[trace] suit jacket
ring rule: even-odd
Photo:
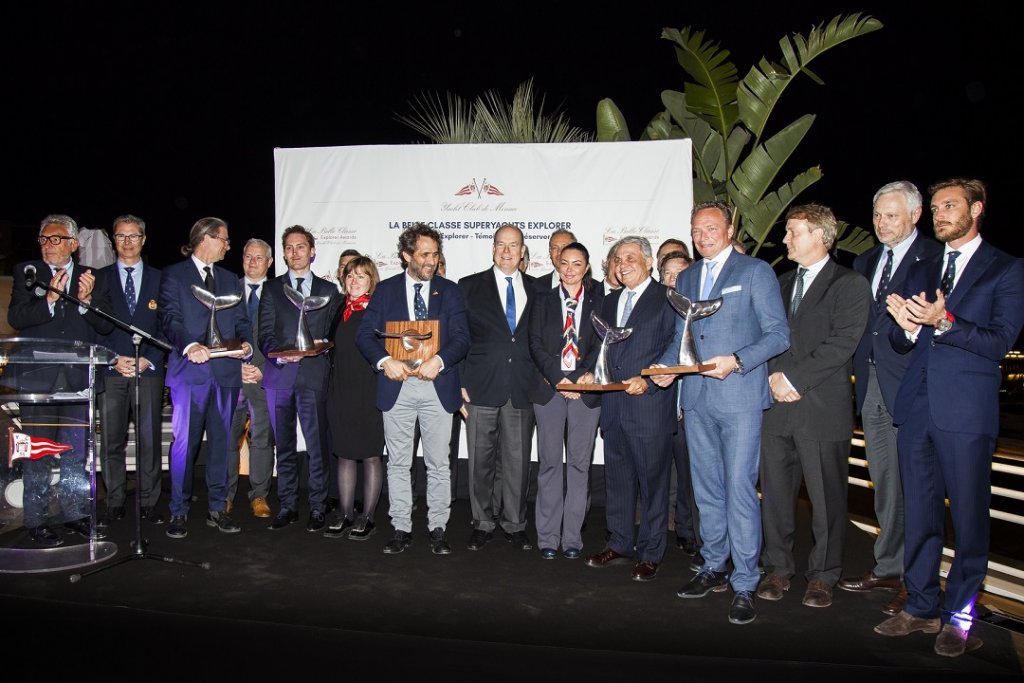
[[[216,358],[202,364],[191,363],[182,353],[189,344],[196,342],[205,344],[206,334],[210,311],[192,294],[191,285],[205,286],[191,256],[163,270],[158,299],[158,319],[160,328],[173,348],[168,359],[167,382],[191,385],[204,384],[212,379],[223,387],[241,387],[241,360],[232,358]],[[237,338],[254,346],[252,330],[243,298],[239,304],[222,310],[216,314],[219,328],[224,338]],[[237,276],[214,264],[213,269],[215,295],[242,294]]]
[[[264,355],[287,348],[294,348],[296,344],[299,310],[286,298],[283,287],[290,282],[289,272],[264,283],[258,313],[259,322],[258,345]],[[285,389],[325,391],[330,373],[330,362],[326,353],[305,358],[298,363],[267,363],[264,368],[263,388],[268,389]],[[306,321],[312,339],[328,339],[332,322],[340,304],[337,286],[311,273],[310,291],[312,296],[329,296],[329,301],[324,307],[306,313]]]
[[[166,340],[158,325],[158,300],[161,277],[161,271],[144,263],[141,282],[136,289],[136,307],[134,315],[130,315],[118,268],[117,262],[101,269],[96,276],[105,280],[105,288],[109,291],[111,303],[109,311],[113,316],[146,332],[165,342]],[[123,356],[134,357],[135,351],[132,341],[133,334],[115,326],[109,333],[98,337],[97,342]],[[166,352],[155,346],[144,341],[140,347],[140,353],[152,364],[152,369],[146,370],[143,375],[163,378],[165,374]],[[108,368],[106,372],[110,377],[118,374],[112,369]]]
[[[769,265],[759,259],[732,252],[717,275],[710,298],[722,297],[723,303],[720,309],[711,316],[693,322],[691,328],[698,354],[703,359],[736,353],[744,364],[743,374],[733,372],[723,380],[699,375],[686,375],[681,378],[680,404],[686,411],[706,402],[713,402],[721,412],[743,412],[768,409],[772,401],[767,382],[767,361],[790,347],[789,327],[777,279]],[[705,264],[703,258],[679,274],[676,281],[676,290],[693,301],[700,300],[700,280]],[[678,351],[682,340],[683,322],[680,317],[676,324],[676,333],[670,352],[661,362],[666,365],[678,364]]]
[[[884,303],[880,306],[875,304],[873,290],[869,295],[870,303],[867,327],[854,356],[854,368],[857,412],[861,411],[865,398],[869,368],[869,360],[873,359],[877,378],[884,401],[891,415],[894,409],[897,392],[910,358],[895,351],[889,341],[890,330],[896,325],[887,311]],[[942,252],[942,245],[918,232],[898,268],[891,274],[888,292],[901,292],[912,264]],[[879,262],[884,253],[885,245],[880,244],[855,258],[852,267],[871,283]]]
[[[529,320],[532,306],[537,293],[535,279],[527,275],[521,275],[526,296],[525,307],[517,323],[515,333],[510,332],[492,267],[482,272],[462,278],[459,282],[467,305],[470,345],[467,355],[460,367],[460,381],[470,397],[470,402],[476,405],[498,407],[505,405],[510,399],[514,408],[530,408],[529,389],[536,379],[536,370],[530,357],[529,342]]]
[[[830,260],[825,265],[805,292],[796,314],[789,319],[791,344],[788,350],[768,362],[768,373],[782,372],[802,397],[797,402],[776,402],[764,416],[763,429],[766,433],[807,438],[822,441],[849,441],[853,432],[853,416],[850,381],[853,353],[863,336],[870,304],[870,285],[863,276]],[[783,302],[791,301],[796,281],[796,269],[779,276]]]
[[[910,356],[908,367],[898,391],[893,416],[896,426],[905,422],[922,382],[926,382],[929,411],[934,423],[949,431],[999,436],[999,388],[1002,380],[999,364],[1016,340],[1024,320],[1024,262],[983,241],[962,272],[956,285],[946,302],[946,310],[955,317],[952,329],[935,336],[933,328],[925,326],[920,329],[916,343],[909,340],[902,329],[894,325],[889,336],[894,348]],[[905,298],[923,291],[933,300],[945,266],[941,253],[913,264],[902,291]]]
[[[555,273],[554,270],[543,274],[543,275],[533,278],[533,282],[534,288],[537,293],[542,293],[551,289],[556,289],[552,285],[552,279]]]
[[[458,285],[442,277],[436,276],[430,281],[430,290],[425,296],[428,309],[428,318],[440,321],[439,355],[445,367],[432,382],[445,411],[453,413],[462,406],[458,366],[467,353],[470,343],[466,307],[462,292]],[[376,336],[374,330],[384,330],[387,321],[410,320],[410,313],[406,296],[405,271],[379,283],[371,297],[356,336],[356,346],[378,374],[377,408],[384,412],[394,407],[402,386],[401,382],[389,380],[377,366],[388,354],[381,339]]]
[[[44,294],[37,297],[35,288],[27,289],[24,269],[30,265],[36,268],[38,280],[49,282],[52,272],[50,266],[42,260],[34,260],[15,265],[10,305],[8,311],[8,323],[23,337],[97,343],[97,335],[109,332],[113,328],[113,324],[90,311],[79,313],[79,307],[63,299],[57,299],[52,317]],[[54,366],[32,368],[28,366],[20,368],[20,375],[16,377],[16,367],[7,370],[4,382],[9,387],[18,386],[25,390],[49,392],[60,376]],[[103,278],[97,277],[90,303],[101,310],[110,313],[110,295]],[[65,376],[68,388],[76,390],[87,386],[85,366],[66,368]],[[77,295],[80,277],[88,268],[75,262],[67,290],[73,295]],[[96,375],[96,391],[102,391],[102,370]]]
[[[622,381],[639,375],[641,370],[648,367],[663,357],[672,341],[677,315],[666,299],[665,286],[651,279],[644,293],[635,301],[626,326],[634,330],[627,339],[609,346],[607,352],[608,365],[614,381]],[[631,396],[622,391],[609,392],[602,398],[600,424],[603,431],[618,427],[628,435],[643,437],[675,433],[677,426],[674,390],[660,388],[649,379],[647,392],[640,396]],[[622,288],[604,298],[600,316],[613,327],[617,321],[617,309],[619,300],[626,290]]]
[[[563,316],[561,288],[551,288],[543,292],[539,289],[532,306],[529,328],[529,344],[532,359],[538,371],[529,390],[530,402],[541,405],[548,403],[555,392],[554,386],[565,377],[574,382],[586,372],[593,371],[602,342],[593,327],[590,314],[597,311],[600,316],[603,300],[602,289],[598,286],[584,291],[581,297],[583,316],[577,315],[577,338],[580,356],[574,371],[564,371],[561,367],[561,353],[564,346],[563,330],[565,321]],[[581,398],[588,407],[600,406],[601,398],[599,392],[583,393]]]

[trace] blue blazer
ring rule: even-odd
[[[632,311],[626,326],[633,329],[632,335],[623,341],[610,345],[607,353],[608,365],[614,381],[622,381],[639,375],[641,370],[650,366],[664,356],[672,341],[677,315],[666,299],[666,287],[652,279],[643,294],[634,302]],[[671,389],[662,389],[649,379],[646,394],[639,396],[631,396],[622,391],[607,392],[602,398],[600,423],[602,430],[620,429],[630,436],[644,437],[675,433],[677,429],[675,392]],[[610,325],[615,326],[618,303],[626,290],[622,287],[604,298],[600,315]]]
[[[218,358],[202,364],[191,363],[182,353],[183,349],[193,342],[204,343],[210,310],[196,299],[190,288],[192,284],[203,286],[203,280],[190,257],[163,270],[158,299],[158,317],[160,328],[173,348],[168,359],[167,383],[174,384],[198,385],[213,380],[223,387],[241,387],[241,360],[230,358]],[[243,297],[239,304],[216,313],[221,334],[227,338],[236,338],[254,345],[252,330]],[[213,271],[216,295],[242,294],[238,277],[215,264]]]
[[[692,332],[698,353],[703,361],[716,356],[738,354],[744,365],[743,374],[732,373],[722,380],[700,375],[684,375],[681,380],[680,405],[685,411],[710,401],[721,412],[744,412],[768,409],[772,401],[767,381],[767,361],[788,349],[790,344],[789,326],[777,278],[769,265],[765,261],[733,252],[727,259],[713,286],[710,298],[722,297],[724,303],[714,315],[692,322]],[[676,283],[676,290],[693,301],[700,300],[700,278],[706,262],[702,259],[679,274]],[[668,356],[660,362],[666,365],[677,364],[683,329],[682,319],[677,316],[676,333]]]
[[[136,307],[134,315],[130,315],[117,263],[101,268],[96,277],[105,279],[105,287],[110,293],[111,302],[109,311],[113,316],[146,332],[161,340],[167,341],[158,325],[158,301],[161,278],[161,270],[143,263],[141,286],[136,289]],[[134,357],[135,352],[131,333],[115,326],[110,333],[98,336],[97,342],[123,356]],[[154,367],[146,371],[145,376],[164,376],[167,353],[161,349],[143,341],[139,351]],[[109,368],[105,371],[112,376],[117,374]]]
[[[999,436],[999,388],[1002,380],[999,364],[1015,342],[1024,321],[1024,262],[983,241],[966,266],[946,303],[946,310],[956,318],[951,329],[936,336],[932,327],[921,327],[916,343],[910,341],[902,329],[893,324],[890,337],[893,346],[898,352],[909,353],[909,364],[897,395],[893,416],[896,426],[906,421],[922,382],[926,382],[929,411],[934,423],[949,431]],[[943,252],[913,264],[902,291],[905,298],[924,291],[932,301],[944,270]]]
[[[564,344],[562,333],[565,321],[562,313],[561,288],[537,288],[529,322],[529,341],[531,356],[538,371],[528,394],[532,403],[546,405],[556,391],[554,387],[563,377],[575,382],[583,374],[594,369],[601,342],[592,325],[590,313],[596,311],[600,316],[603,299],[602,289],[599,284],[582,293],[582,318],[577,318],[578,340],[580,355],[575,371],[563,371],[561,367],[561,354]],[[581,400],[589,407],[599,406],[601,402],[600,391],[582,394]]]
[[[290,282],[289,273],[264,282],[258,312],[258,345],[263,354],[295,346],[299,311],[285,296],[283,287]],[[330,373],[330,363],[327,353],[308,357],[297,363],[278,364],[272,360],[263,366],[264,376],[262,386],[266,389],[285,389],[325,391]],[[309,288],[313,296],[329,296],[330,300],[324,307],[307,313],[306,318],[309,331],[313,339],[330,339],[330,327],[340,305],[340,296],[336,285],[312,274],[313,280]]]
[[[869,368],[869,359],[874,359],[876,375],[885,405],[892,415],[898,390],[910,358],[895,351],[889,341],[890,330],[896,326],[894,321],[888,313],[884,303],[879,307],[874,301],[874,291],[869,292],[870,301],[868,323],[854,356],[853,367],[855,378],[856,406],[858,414],[862,409],[866,392]],[[914,263],[942,253],[942,245],[919,232],[899,266],[891,275],[888,292],[902,292],[911,267]],[[855,258],[853,268],[871,282],[879,262],[883,255],[886,246],[880,244]]]
[[[429,319],[440,321],[440,338],[438,355],[443,362],[444,368],[432,382],[445,411],[453,413],[462,406],[461,388],[457,366],[467,354],[470,342],[466,309],[462,292],[458,285],[440,276],[435,276],[430,282],[429,291],[426,295]],[[388,355],[382,340],[376,336],[374,329],[384,331],[387,321],[410,319],[405,286],[406,275],[404,271],[379,283],[371,297],[356,336],[356,346],[378,375],[377,408],[383,412],[393,408],[401,389],[401,383],[390,380],[377,367],[378,363]]]

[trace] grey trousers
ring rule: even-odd
[[[274,461],[273,438],[267,404],[266,394],[259,384],[243,384],[232,422],[228,454],[229,462],[227,498],[233,501],[237,490],[240,465],[239,444],[245,433],[246,418],[249,417],[249,476],[250,490],[248,496],[250,501],[257,497],[267,498],[271,489]]]
[[[474,528],[488,533],[495,529],[493,501],[496,461],[501,460],[501,527],[507,534],[525,530],[526,526],[528,479],[534,420],[533,408],[514,408],[510,400],[500,408],[467,404],[468,416],[466,420],[470,497]]]
[[[861,413],[862,423],[865,439],[869,473],[874,488],[874,508],[880,531],[873,548],[875,562],[874,575],[885,577],[902,576],[904,572],[904,505],[897,447],[897,428],[893,426],[891,415],[885,405],[873,366],[869,366],[869,372],[865,398]]]
[[[412,494],[410,476],[413,454],[413,440],[417,418],[419,422],[427,483],[428,529],[445,528],[449,517],[451,496],[449,462],[449,443],[452,426],[452,414],[444,410],[432,382],[413,377],[404,382],[395,405],[383,414],[385,438],[388,455],[387,475],[390,510],[393,525],[396,530],[411,532]]]

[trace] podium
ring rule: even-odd
[[[0,337],[0,418],[3,422],[0,438],[0,482],[8,499],[17,498],[8,494],[27,483],[21,480],[29,467],[36,478],[48,468],[50,477],[45,498],[48,513],[55,487],[62,507],[79,510],[91,519],[91,535],[85,543],[51,548],[28,547],[0,547],[0,573],[21,573],[50,572],[94,565],[113,557],[117,550],[116,544],[99,539],[96,525],[97,515],[95,430],[96,366],[104,367],[113,362],[116,354],[103,346],[68,340],[14,337]],[[25,538],[25,546],[33,542]]]

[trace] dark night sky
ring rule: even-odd
[[[1002,248],[1021,254],[1007,227],[1014,179],[1010,166],[1021,150],[1010,78],[1022,61],[1010,56],[1021,18],[978,2],[944,13],[934,3],[643,3],[603,12],[596,3],[546,3],[426,3],[410,10],[393,3],[335,3],[252,4],[191,8],[169,3],[144,8],[108,3],[35,3],[33,8],[0,10],[0,85],[4,94],[0,218],[0,273],[37,250],[30,239],[44,214],[65,211],[89,227],[106,227],[119,213],[137,213],[149,222],[149,258],[159,266],[180,258],[177,250],[195,219],[212,214],[228,220],[236,244],[250,236],[273,237],[273,147],[414,143],[417,135],[393,119],[420,92],[450,90],[469,99],[493,87],[510,96],[515,86],[532,75],[550,105],[561,105],[575,125],[592,130],[597,100],[611,96],[625,113],[634,137],[660,108],[661,89],[682,89],[682,73],[669,43],[659,38],[662,27],[701,26],[730,50],[742,76],[760,55],[778,60],[778,38],[843,13],[862,11],[881,19],[886,28],[826,53],[811,66],[828,84],[821,88],[804,79],[790,87],[774,120],[776,128],[809,111],[820,115],[785,179],[818,162],[826,178],[800,197],[833,205],[841,219],[869,228],[871,195],[883,183],[905,177],[921,186],[950,175],[977,176],[989,182],[992,200],[984,234]],[[240,249],[233,250],[225,265],[239,271]]]

